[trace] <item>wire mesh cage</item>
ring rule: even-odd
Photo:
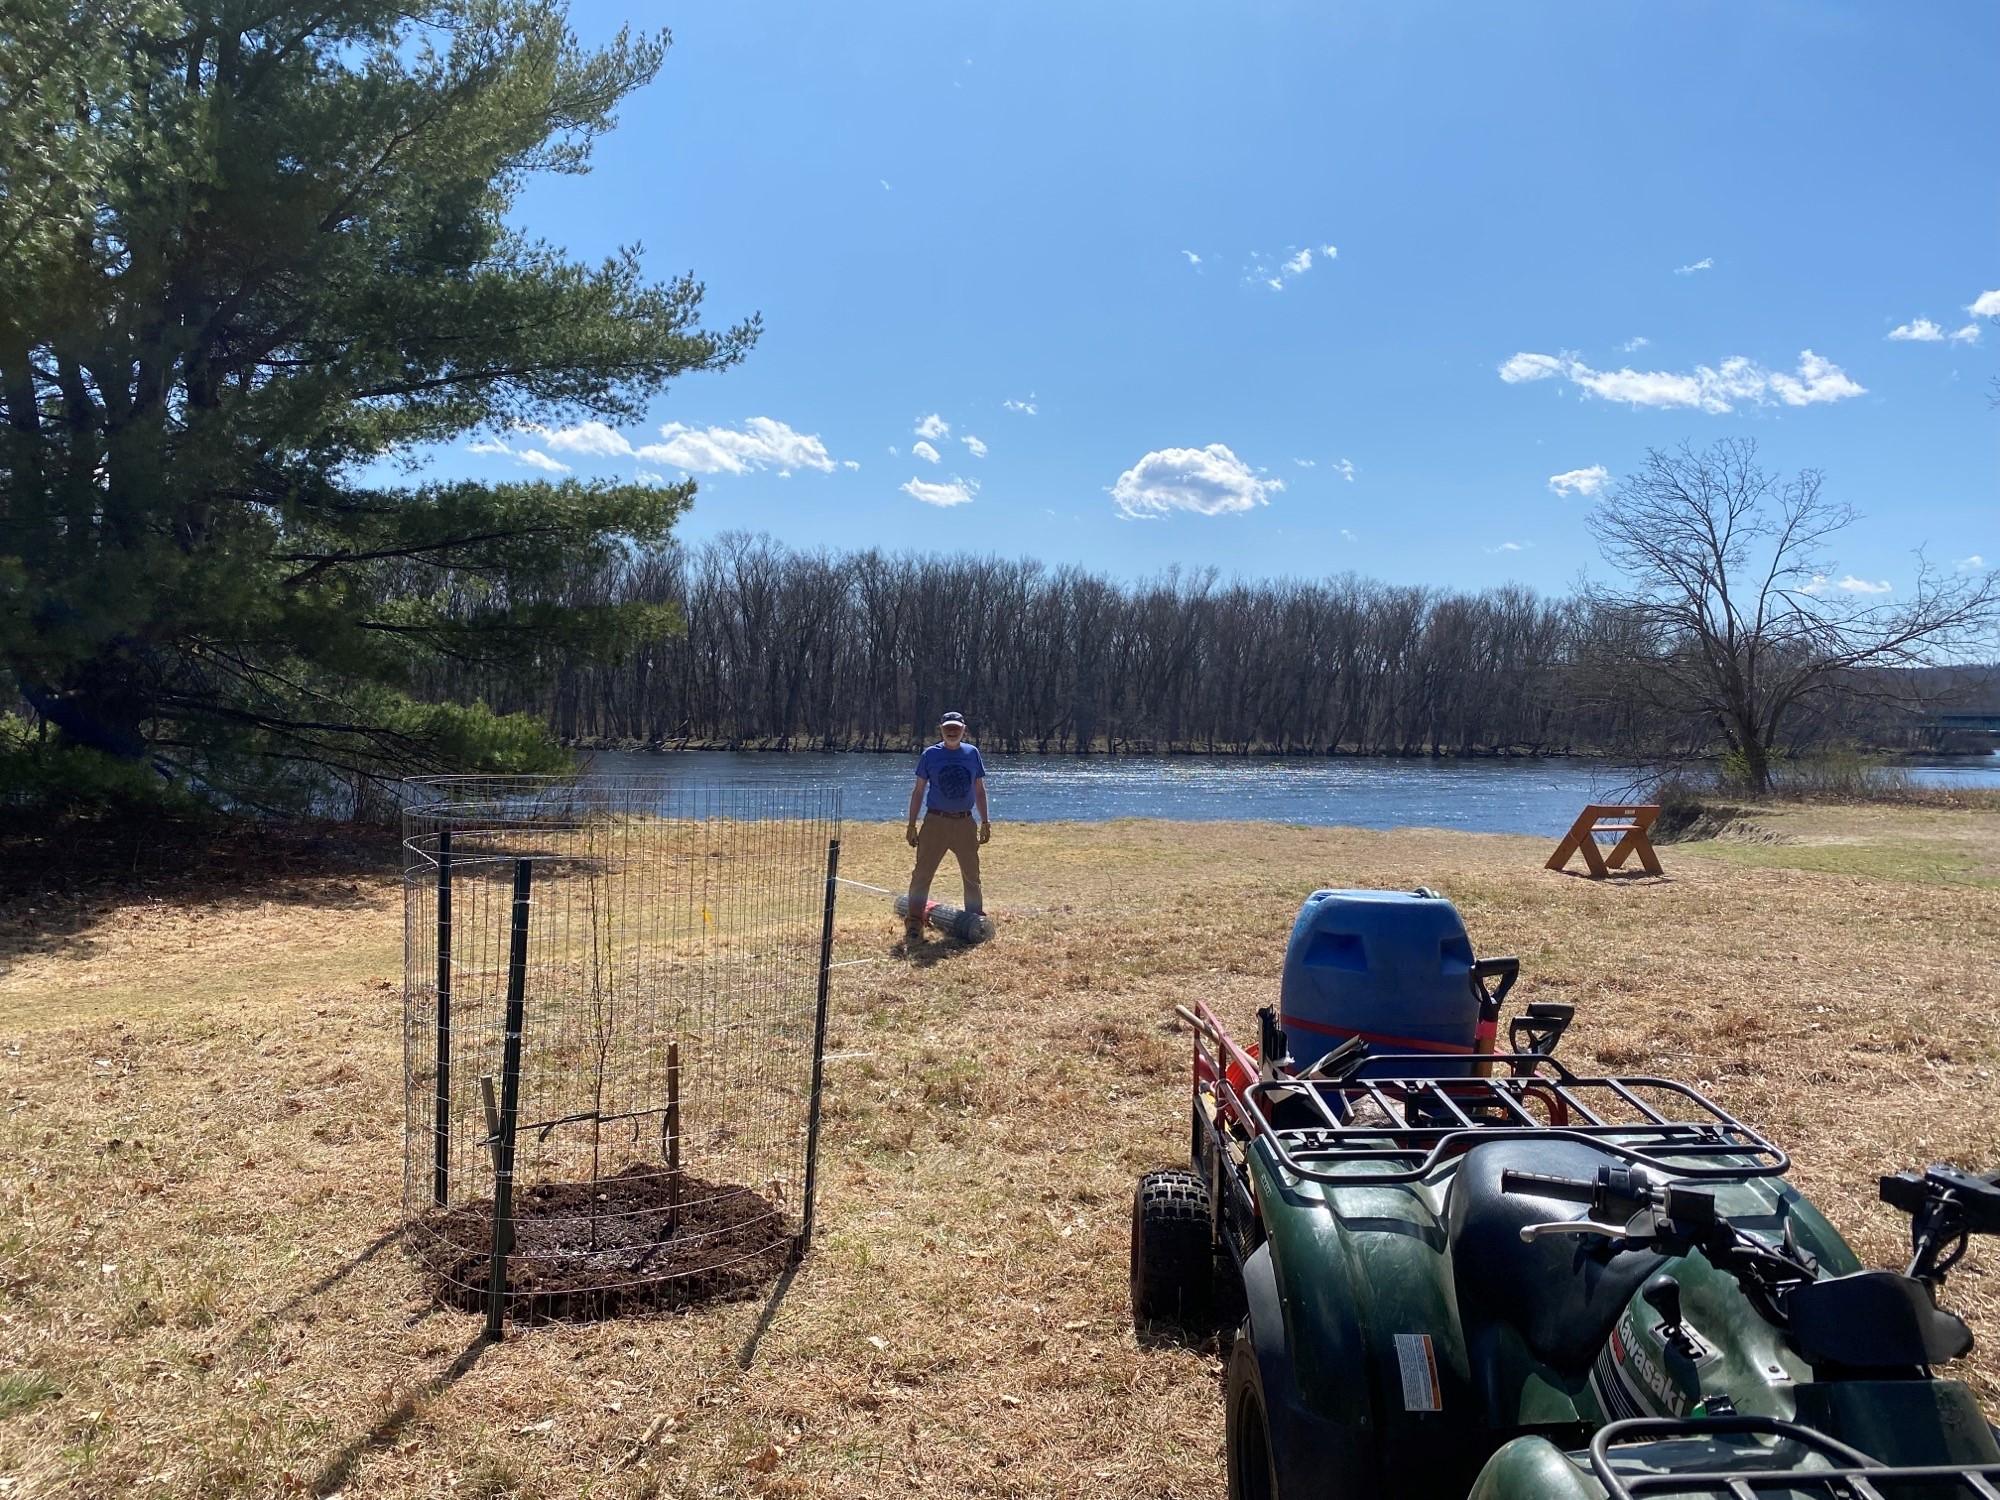
[[[410,783],[403,813],[405,920],[405,1202],[412,1250],[438,1298],[485,1314],[492,1334],[514,1319],[602,1317],[749,1293],[803,1251],[810,1238],[839,816],[837,789],[701,786],[669,781],[458,777]]]

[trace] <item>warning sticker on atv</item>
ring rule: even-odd
[[[1441,1396],[1432,1342],[1430,1335],[1410,1334],[1397,1334],[1395,1341],[1401,1376],[1404,1409],[1411,1412],[1435,1412],[1441,1410]]]

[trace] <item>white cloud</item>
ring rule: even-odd
[[[1299,467],[1309,469],[1316,467],[1316,460],[1303,458],[1294,458],[1293,462]]]
[[[950,424],[943,420],[939,414],[933,413],[919,420],[914,430],[914,435],[924,439],[935,439],[950,436]]]
[[[1513,541],[1506,541],[1495,547],[1483,549],[1490,554],[1517,553],[1531,548],[1533,544]]]
[[[1850,398],[1865,393],[1865,389],[1830,361],[1807,350],[1801,352],[1796,374],[1788,375],[1779,372],[1759,373],[1770,391],[1785,404],[1795,407]],[[1734,361],[1725,361],[1723,368],[1727,372]],[[1755,371],[1748,361],[1742,361],[1742,366]]]
[[[1949,336],[1950,341],[1961,343],[1975,343],[1979,341],[1981,334],[1981,326],[1976,323],[1969,323],[1954,331]]]
[[[1713,414],[1730,412],[1738,400],[1760,405],[1780,404],[1797,407],[1837,401],[1865,394],[1866,389],[1830,361],[1805,349],[1794,372],[1772,371],[1742,356],[1731,356],[1715,367],[1698,366],[1690,373],[1633,370],[1599,371],[1571,354],[1516,353],[1497,369],[1506,383],[1520,383],[1560,376],[1594,397],[1635,406],[1696,409]]]
[[[1651,342],[1646,336],[1635,336],[1620,345],[1621,352],[1631,353],[1648,346]]]
[[[1601,464],[1549,476],[1548,486],[1551,491],[1562,496],[1594,497],[1601,492],[1610,477],[1607,469]]]
[[[949,507],[971,503],[979,488],[976,481],[963,480],[955,476],[947,483],[926,482],[914,476],[899,489],[922,503],[940,507]]]
[[[1976,317],[2000,317],[2000,289],[1985,291],[1966,309]]]
[[[1674,274],[1685,276],[1712,269],[1714,264],[1712,257],[1705,257],[1699,261],[1675,268]]]
[[[1197,267],[1202,264],[1202,257],[1198,254],[1190,250],[1183,249],[1180,253],[1185,257],[1191,266]]]
[[[1332,466],[1336,472],[1340,473],[1346,482],[1354,483],[1356,471],[1352,462],[1343,457]]]
[[[1558,357],[1536,353],[1516,353],[1499,367],[1499,375],[1506,383],[1519,383],[1543,379],[1561,373],[1566,362]]]
[[[851,471],[858,471],[861,466],[857,460],[841,460],[841,464],[844,469]]]
[[[830,473],[836,466],[817,435],[800,434],[781,421],[754,416],[739,429],[720,427],[697,429],[675,422],[659,429],[664,442],[638,446],[606,424],[592,420],[558,430],[526,423],[518,430],[537,436],[548,449],[593,458],[632,458],[646,463],[669,465],[687,472],[739,474],[773,468],[783,478],[799,467]],[[525,450],[511,455],[518,461],[553,472],[569,472],[544,453]],[[512,452],[502,444],[477,445],[473,451]]]
[[[878,180],[883,191],[892,191],[892,185],[885,179],[878,179]]]
[[[1282,480],[1262,478],[1223,444],[1210,444],[1203,448],[1172,448],[1150,452],[1120,476],[1109,490],[1120,513],[1130,519],[1157,519],[1179,509],[1210,516],[1245,511],[1269,503],[1269,496],[1286,488]]]
[[[1019,400],[1010,398],[1003,400],[1002,404],[1004,409],[1032,416],[1036,415],[1038,410],[1035,393],[1031,392],[1029,397],[1024,400]]]
[[[940,462],[940,455],[937,449],[927,441],[919,441],[912,446],[911,451],[912,455],[921,458],[934,465]]]
[[[1871,582],[1850,574],[1842,578],[1836,586],[1842,590],[1852,593],[1872,595],[1886,594],[1893,591],[1893,586],[1887,581]]]
[[[493,439],[474,442],[468,445],[467,451],[474,454],[509,457],[517,464],[553,474],[566,474],[572,472],[569,467],[539,449],[530,448],[517,450],[504,441]]]
[[[987,444],[977,437],[970,434],[964,434],[960,440],[975,458],[984,458],[989,451]]]
[[[634,446],[622,435],[602,422],[589,421],[568,428],[552,429],[530,424],[521,429],[538,435],[548,447],[561,451],[590,456],[613,457],[630,457],[635,451]]]
[[[1945,340],[1945,332],[1937,323],[1925,318],[1917,318],[1911,322],[1896,326],[1886,337],[1891,340],[1902,341],[1937,342]]]
[[[1958,561],[1955,565],[1955,572],[1966,573],[1982,570],[1985,566],[1985,559],[1979,554],[1975,553]]]
[[[645,462],[668,465],[689,472],[743,474],[758,470],[807,468],[830,473],[836,466],[818,435],[798,433],[783,422],[764,417],[748,418],[741,429],[722,427],[695,428],[679,423],[667,423],[658,430],[665,441],[633,449],[633,456]]]
[[[1270,258],[1263,252],[1253,251],[1245,268],[1245,282],[1258,282],[1274,291],[1283,291],[1289,282],[1312,269],[1316,254],[1327,260],[1337,259],[1338,248],[1330,243],[1318,247],[1308,246],[1293,250],[1274,270]]]
[[[1354,532],[1346,528],[1342,528],[1339,533],[1342,538],[1350,542],[1359,540]]]

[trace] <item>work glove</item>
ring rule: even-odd
[[[919,835],[918,824],[914,821],[910,821],[906,826],[906,841],[910,848],[917,848],[919,841]]]
[[[992,825],[990,819],[981,824],[978,835],[978,844],[983,845],[989,842]]]

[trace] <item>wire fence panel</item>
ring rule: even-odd
[[[815,1130],[829,885],[841,818],[837,789],[695,786],[661,781],[456,777],[413,783],[404,802],[406,1206],[413,1248],[440,1298],[490,1319],[606,1316],[751,1291],[803,1250]]]

